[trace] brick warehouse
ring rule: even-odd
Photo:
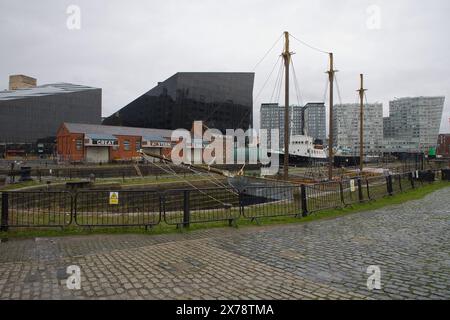
[[[113,161],[125,161],[129,160],[140,159],[140,155],[138,151],[142,149],[147,152],[169,156],[172,148],[171,140],[170,142],[172,130],[139,128],[84,124],[68,123],[63,123],[57,131],[57,152],[59,160],[63,161],[97,163],[105,163]]]
[[[440,134],[438,138],[437,156],[441,158],[443,158],[450,159],[450,134]]]

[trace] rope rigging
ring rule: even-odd
[[[201,193],[202,194],[217,202],[226,207],[230,205],[214,197],[200,189],[183,177],[179,175],[176,171],[167,164],[166,161],[171,161],[167,159],[164,162],[164,159],[162,163],[166,165],[168,169],[166,169],[155,162],[149,160],[149,159],[154,157],[149,156],[143,152],[141,152],[142,156],[149,162],[168,174],[171,175],[173,174],[182,180],[194,189]],[[231,192],[230,188],[226,188],[227,191]],[[232,193],[236,194],[236,193],[233,189]],[[191,168],[188,165],[187,168]]]
[[[342,102],[340,89],[336,73],[334,76],[334,78],[338,95],[338,99],[341,106],[342,104]]]
[[[262,58],[255,66],[252,70],[253,71],[255,71],[257,67],[261,64],[268,55],[274,48],[278,43],[282,37],[283,36],[283,32],[272,46],[266,53]]]
[[[292,38],[296,40],[302,44],[316,51],[321,53],[329,55],[328,54],[330,53],[327,51],[323,50],[311,45],[304,41],[297,38],[290,33],[289,34]]]
[[[264,83],[262,87],[256,96],[254,100],[257,100],[267,84],[270,79],[271,75],[272,77],[273,72],[278,64],[281,60],[281,56],[279,56],[270,73],[268,77]]]
[[[270,102],[279,103],[279,100],[281,89],[283,78],[282,76],[284,71],[284,64],[282,63],[281,62],[277,77],[272,94],[270,100]]]
[[[297,102],[299,106],[303,106],[303,101],[299,85],[298,80],[293,62],[293,59],[290,59],[291,64],[293,72],[294,82],[294,84],[296,91]]]

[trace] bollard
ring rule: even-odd
[[[304,184],[302,184],[301,187],[301,197],[302,213],[302,217],[306,217],[308,215],[307,202],[306,188]]]
[[[2,193],[1,197],[2,197],[1,216],[1,218],[0,231],[4,231],[4,232],[8,231],[8,220],[9,210],[8,205],[9,207],[8,198],[9,198],[8,193]]]
[[[184,190],[184,205],[183,214],[183,227],[187,228],[190,224],[190,210],[189,205],[190,191],[188,190]]]

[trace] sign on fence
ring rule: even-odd
[[[110,192],[109,199],[109,204],[112,205],[118,205],[119,203],[119,193],[117,192]]]
[[[356,190],[355,185],[355,181],[356,180],[352,179],[350,181],[350,191],[353,192]]]

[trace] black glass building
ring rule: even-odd
[[[204,73],[198,72],[186,73],[177,73],[138,98],[114,114],[104,120],[103,125],[114,125],[166,129],[191,129],[193,122],[201,120],[210,128],[220,129],[223,133],[226,129],[235,129],[239,128],[246,129],[252,124],[252,114],[254,73]]]

